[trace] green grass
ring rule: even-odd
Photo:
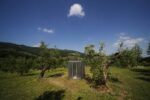
[[[24,76],[20,76],[15,73],[8,73],[0,72],[0,100],[33,100],[37,99],[39,100],[43,100],[46,98],[51,98],[50,100],[60,99],[65,100],[150,100],[150,68],[139,68],[131,70],[123,68],[119,68],[113,67],[110,70],[110,78],[108,84],[110,89],[106,90],[101,90],[97,91],[96,89],[91,88],[87,81],[85,80],[74,80],[68,79],[67,74],[67,69],[63,68],[59,68],[54,70],[47,71],[44,79],[38,79],[39,73],[39,71],[35,70],[30,72],[29,74]],[[90,74],[89,68],[86,68],[86,74]]]
[[[125,95],[125,99],[130,100],[150,100],[150,68],[141,68],[131,69],[133,70],[126,69],[112,68],[111,71],[113,74],[114,75],[116,75],[116,78],[117,76],[120,82],[120,84],[118,86],[121,88],[117,91],[124,93],[121,95]],[[111,83],[114,85],[117,85],[113,83]]]

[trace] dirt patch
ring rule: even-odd
[[[70,80],[65,77],[60,77],[58,78],[51,78],[49,79],[49,83],[57,86],[57,87],[61,87],[61,88],[65,89],[70,92],[77,92],[79,90],[80,86],[77,82],[76,80]]]
[[[102,93],[112,93],[113,91],[111,87],[107,87],[102,85],[103,86],[91,87],[93,91],[99,92]]]
[[[126,95],[127,97],[127,92],[124,90],[123,89],[120,93],[120,96],[116,99],[119,100],[125,100]]]

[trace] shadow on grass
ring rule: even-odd
[[[138,77],[136,78],[144,81],[150,82],[150,78],[146,77]]]
[[[89,75],[85,75],[85,79],[89,85],[90,84],[94,81],[92,79]]]
[[[50,75],[47,77],[54,77],[55,78],[60,77],[64,75],[64,73],[58,73]]]
[[[145,81],[150,82],[150,70],[148,69],[133,69],[131,70],[138,73],[143,76],[135,77],[138,79]]]
[[[113,76],[109,76],[108,80],[109,78],[109,81],[116,83],[121,83],[121,82],[117,77]]]
[[[86,74],[85,79],[87,81],[87,85],[88,83],[90,87],[91,88],[99,92],[106,93],[110,93],[111,91],[111,89],[106,82],[106,85],[103,80],[93,81],[95,80],[91,79],[93,78],[88,75],[87,76]],[[119,82],[120,83],[120,81],[118,79],[118,78],[111,77],[111,81],[115,82]],[[82,100],[83,98],[82,97],[78,97],[77,100]],[[110,77],[108,77],[108,81],[110,81]]]
[[[132,71],[137,72],[141,74],[146,76],[150,76],[150,70],[148,69],[132,69]]]
[[[36,100],[62,100],[63,99],[65,95],[64,96],[65,90],[59,90],[57,91],[47,91],[42,94],[42,95],[37,98],[33,99]]]
[[[80,96],[76,99],[78,100],[82,100],[84,98]]]
[[[38,73],[28,73],[26,74],[22,75],[24,76],[31,76],[38,75]]]
[[[108,76],[108,81],[119,83],[121,83],[121,81],[118,81],[120,80],[116,77],[111,75]],[[85,77],[85,81],[86,80],[88,84],[92,84],[93,81],[91,77],[88,76],[90,75],[86,75]]]

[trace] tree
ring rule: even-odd
[[[149,42],[147,50],[147,54],[150,55],[150,44]]]
[[[5,72],[9,72],[10,70],[8,69],[10,69],[9,65],[10,65],[9,59],[7,58],[1,58],[0,60],[0,64],[1,70]]]
[[[28,73],[29,70],[35,67],[35,64],[34,59],[30,58],[26,58],[26,64],[25,62],[26,68],[25,73]]]
[[[28,73],[29,69],[30,71],[30,66],[29,68],[30,64],[28,64],[28,62],[26,58],[24,57],[18,57],[17,59],[16,57],[16,61],[15,68],[16,72],[20,74],[21,75],[25,74],[23,73]],[[28,65],[29,65],[29,66],[28,67]]]
[[[85,47],[85,55],[86,53],[85,60],[86,64],[90,66],[91,67],[90,71],[91,69],[92,77],[93,81],[95,85],[99,85],[102,84],[106,86],[107,86],[107,80],[108,74],[109,62],[107,57],[103,51],[104,47],[104,43],[100,43],[99,48],[99,52],[97,53],[94,48],[96,46],[92,45],[89,45]]]
[[[48,68],[49,55],[49,51],[46,44],[42,41],[41,42],[40,48],[39,59],[38,57],[39,64],[41,68],[39,69],[41,69],[40,78],[42,78],[44,76],[45,72]]]
[[[99,55],[101,62],[99,66],[102,68],[102,85],[103,83],[106,87],[107,86],[107,82],[108,74],[109,63],[110,63],[107,57],[103,51],[105,45],[103,44],[105,43],[100,43],[99,51]]]
[[[33,66],[33,62],[32,58],[28,58],[22,57],[14,58],[14,57],[10,55],[6,58],[1,58],[0,64],[1,68],[0,69],[3,71],[8,72],[12,72],[10,73],[16,72],[20,74],[21,75],[25,74],[23,73],[28,73],[29,71]]]
[[[60,61],[59,57],[60,59],[59,55],[60,57],[58,50],[55,48],[54,50],[50,50],[46,47],[48,46],[43,42],[41,42],[40,48],[40,52],[38,60],[40,67],[41,65],[40,70],[41,68],[40,78],[44,77],[45,72],[49,69],[56,68],[58,65],[59,63],[60,65]]]
[[[136,45],[131,49],[133,59],[132,57],[132,67],[137,66],[138,66],[141,59],[142,50],[138,44],[134,44]]]
[[[94,47],[96,46],[92,45],[87,45],[85,48],[84,52],[85,54],[85,61],[87,65],[92,65],[93,59],[90,59],[94,57],[95,53]]]
[[[140,62],[142,50],[138,44],[135,44],[135,46],[131,48],[124,48],[123,42],[122,42],[119,47],[119,51],[118,49],[120,56],[121,57],[114,62],[118,65],[116,66],[122,66],[130,68],[134,67],[138,65],[139,65],[139,60]]]
[[[80,54],[78,53],[69,53],[67,58],[69,59],[67,60],[81,60]]]
[[[11,73],[15,72],[15,64],[16,62],[14,57],[10,55],[8,58],[9,63],[8,61],[7,66],[10,73],[11,71]]]

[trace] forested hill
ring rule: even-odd
[[[20,45],[12,43],[2,42],[0,42],[0,57],[5,57],[12,56],[16,57],[21,56],[33,56],[35,57],[39,55],[40,49],[37,47],[32,47],[24,45]],[[57,49],[59,52],[60,56],[64,57],[70,55],[68,54],[76,53],[82,55],[83,55],[83,54],[77,51],[71,50],[65,50]],[[50,48],[49,50],[54,50],[54,48]]]

